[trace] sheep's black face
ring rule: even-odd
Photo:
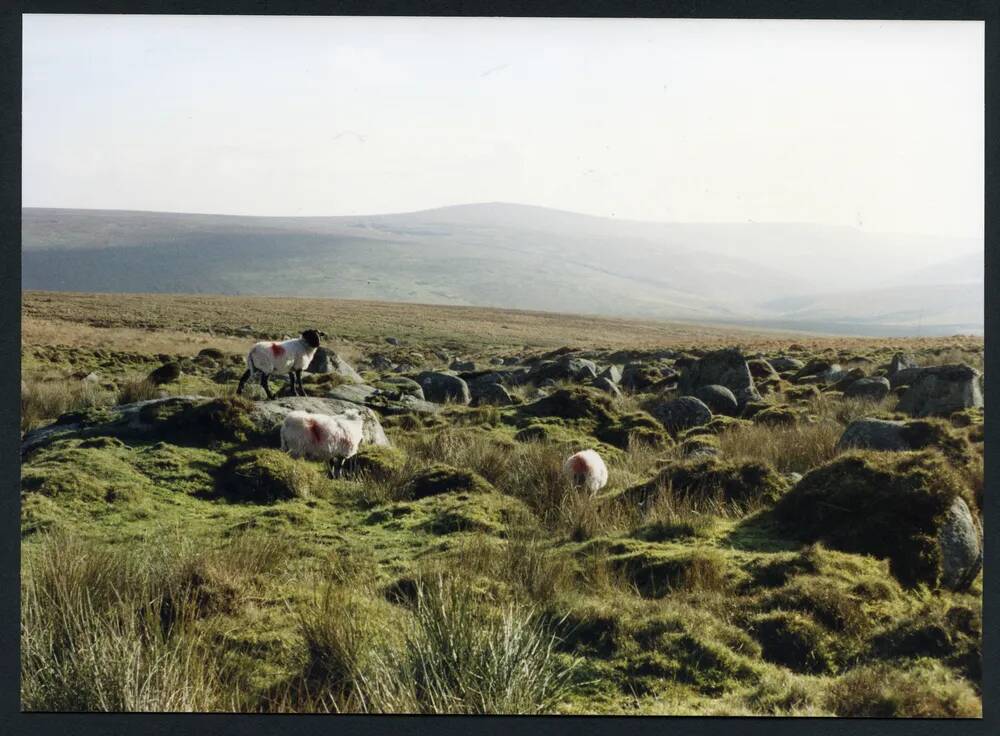
[[[302,337],[311,348],[318,348],[320,344],[320,332],[310,329],[302,332]]]

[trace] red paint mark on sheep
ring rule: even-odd
[[[586,459],[581,456],[574,456],[571,462],[571,466],[573,474],[584,475],[589,471],[589,466]]]
[[[282,345],[278,343],[271,343],[270,348],[272,353],[274,357],[279,357],[283,355],[286,351]]]
[[[325,433],[323,427],[314,420],[310,419],[306,423],[306,427],[309,432],[312,439],[315,443],[320,443],[324,441],[325,437]]]

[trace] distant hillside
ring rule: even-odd
[[[878,294],[879,314],[873,313],[872,293],[920,270],[933,274],[933,252],[948,260],[963,247],[974,259],[975,242],[942,241],[939,248],[915,242],[912,263],[899,263],[898,236],[878,236],[851,229],[797,224],[669,224],[623,221],[522,205],[497,203],[457,206],[412,213],[340,217],[249,217],[100,210],[23,209],[23,288],[72,291],[198,293],[316,296],[486,306],[622,316],[768,324],[797,329],[875,334],[920,329],[919,335],[982,331],[982,292],[934,292],[923,277],[918,292],[894,287]],[[919,301],[933,293],[919,317],[912,316],[914,298]],[[830,293],[867,288],[865,299],[859,294],[830,298]]]

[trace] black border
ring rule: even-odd
[[[315,0],[25,0],[0,9],[0,285],[0,356],[20,355],[21,13],[104,13],[310,15],[438,15],[465,16],[757,18],[929,20],[985,20],[985,220],[986,226],[985,349],[987,366],[1000,365],[1000,343],[996,339],[1000,254],[996,240],[998,212],[996,192],[998,181],[997,75],[1000,44],[1000,2],[985,0],[597,0],[524,2],[491,0],[349,0],[338,2]],[[19,402],[20,361],[0,361],[0,447],[3,453],[0,465],[0,556],[0,704],[0,734],[110,734],[141,732],[148,736],[193,732],[212,734],[340,733],[353,735],[390,731],[399,736],[422,733],[459,734],[471,731],[500,734],[523,729],[544,733],[657,735],[661,733],[752,734],[842,733],[873,734],[1000,734],[1000,619],[996,577],[984,576],[983,720],[932,720],[628,717],[484,717],[352,716],[181,714],[22,714],[19,710]],[[985,569],[1000,570],[1000,544],[992,531],[1000,521],[1000,468],[993,448],[1000,439],[990,413],[986,427]],[[987,394],[1000,396],[1000,375],[986,371]]]

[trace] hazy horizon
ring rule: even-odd
[[[983,238],[983,24],[979,22],[287,17],[24,15],[23,206],[267,217],[328,217],[410,213],[459,205],[502,202],[650,223],[802,223],[849,227],[866,232],[979,239]]]

